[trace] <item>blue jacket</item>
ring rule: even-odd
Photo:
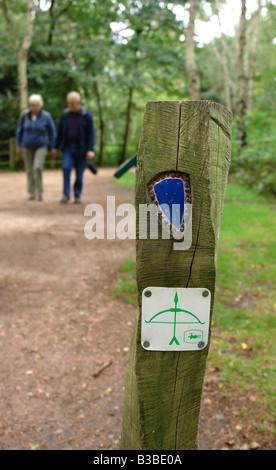
[[[43,147],[46,148],[48,147],[48,141],[50,141],[52,148],[54,143],[56,134],[55,126],[51,117],[50,113],[42,109],[38,115],[36,120],[32,120],[31,114],[31,110],[23,113],[20,118],[18,124],[16,134],[16,140],[18,146],[26,147],[31,149],[35,149]]]
[[[86,152],[94,150],[95,140],[95,134],[92,115],[89,111],[82,107],[81,108],[81,115],[80,138],[80,148],[81,155],[85,156]],[[68,117],[70,112],[69,108],[66,108],[61,115],[58,127],[57,136],[56,136],[54,148],[59,148],[60,146],[63,151],[66,144],[67,127]]]

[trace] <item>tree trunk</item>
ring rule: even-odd
[[[244,118],[247,108],[247,79],[245,67],[246,38],[246,0],[241,0],[241,13],[239,25],[239,36],[238,40],[239,44],[238,60],[237,64],[238,68],[239,93],[237,109],[238,117],[238,139],[240,148],[246,144],[246,131],[245,127]]]
[[[100,138],[99,158],[98,162],[100,167],[103,163],[104,153],[104,131],[105,129],[103,115],[102,103],[100,93],[99,86],[97,81],[96,80],[94,84],[94,88],[98,109],[99,122]]]
[[[195,60],[194,39],[195,20],[197,15],[198,9],[198,0],[191,0],[190,3],[189,17],[189,21],[185,37],[185,61],[186,71],[188,79],[190,92],[190,100],[200,100],[200,79],[197,67]]]
[[[256,61],[258,43],[260,19],[262,6],[262,0],[258,0],[258,8],[256,12],[256,16],[254,22],[253,35],[252,42],[251,55],[249,64],[248,77],[248,90],[247,109],[247,113],[251,112],[253,101],[254,81],[254,77]]]
[[[58,20],[72,5],[72,0],[68,0],[67,6],[66,4],[64,8],[63,8],[56,14],[54,14],[57,5],[56,4],[56,0],[51,0],[51,4],[49,10],[50,21],[50,25],[47,43],[50,47],[53,43],[53,39],[54,31],[56,24]]]
[[[33,0],[27,0],[26,11],[26,22],[25,35],[20,49],[18,55],[18,76],[20,99],[20,111],[22,112],[28,108],[28,90],[27,67],[27,60],[28,52],[31,46],[33,33]]]
[[[56,21],[53,13],[54,11],[55,4],[55,0],[52,0],[51,3],[51,5],[49,9],[50,23],[50,27],[48,36],[48,40],[47,42],[50,47],[52,45],[54,28],[55,28],[55,21]]]
[[[33,0],[26,0],[26,22],[24,38],[20,47],[19,42],[17,35],[15,27],[12,21],[9,16],[8,11],[6,0],[1,0],[1,6],[3,13],[4,18],[6,22],[12,45],[14,50],[17,55],[18,65],[18,87],[20,98],[20,111],[21,113],[28,108],[28,92],[27,69],[27,60],[28,52],[31,46],[32,39],[33,33],[33,11],[34,9]]]
[[[228,68],[227,59],[227,52],[225,38],[224,34],[223,34],[221,25],[220,16],[219,11],[220,13],[220,0],[216,0],[216,11],[219,23],[221,35],[221,60],[223,69],[224,77],[225,102],[227,108],[231,110],[232,107],[231,104],[230,81]]]
[[[130,126],[131,112],[133,102],[132,100],[134,91],[134,87],[130,87],[129,91],[127,107],[126,114],[126,122],[124,136],[123,144],[123,148],[120,157],[119,164],[121,164],[126,158],[127,145],[129,133]]]

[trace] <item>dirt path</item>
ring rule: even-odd
[[[128,351],[135,309],[111,298],[111,293],[118,266],[125,257],[135,253],[135,240],[88,240],[84,237],[83,230],[86,219],[83,214],[85,205],[94,202],[106,207],[106,195],[116,195],[116,205],[125,202],[133,202],[132,191],[119,188],[111,181],[114,169],[102,169],[96,177],[86,170],[84,181],[83,203],[79,205],[69,204],[65,206],[60,204],[62,180],[60,171],[45,171],[44,176],[45,193],[43,202],[27,201],[26,188],[26,178],[24,172],[14,174],[0,173],[0,253],[0,355],[1,359],[0,378],[0,450],[27,449],[51,450],[58,449],[119,449],[122,415],[124,381],[128,360]],[[231,448],[252,442],[252,438],[243,425],[233,434],[237,421],[232,411],[236,404],[221,398],[219,381],[215,371],[208,370],[206,377],[200,426],[199,449],[212,449]]]

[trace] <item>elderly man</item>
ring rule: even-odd
[[[76,177],[74,185],[74,191],[75,203],[80,203],[83,183],[83,173],[86,167],[86,159],[92,159],[95,155],[94,151],[95,135],[92,114],[87,110],[81,106],[80,94],[74,91],[67,94],[67,102],[68,106],[61,115],[54,147],[53,152],[54,157],[58,154],[58,149],[60,146],[63,153],[63,161],[62,165],[64,181],[63,196],[61,200],[62,203],[67,203],[70,198],[70,177],[72,168],[74,163],[76,173]]]

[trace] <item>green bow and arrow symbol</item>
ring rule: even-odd
[[[145,322],[148,323],[156,323],[173,324],[174,325],[173,336],[169,344],[170,345],[174,344],[175,342],[177,345],[181,345],[176,337],[176,325],[179,324],[185,324],[196,323],[205,324],[205,322],[201,322],[192,312],[177,307],[178,301],[179,301],[178,297],[177,292],[175,293],[174,302],[175,306],[171,308],[164,310],[163,310],[152,316],[153,317],[149,320]],[[174,314],[174,318],[173,322],[171,321],[159,321],[153,320],[160,315],[167,312],[173,312]],[[188,314],[195,318],[196,321],[177,321],[177,313],[180,313],[178,312],[183,312]]]

